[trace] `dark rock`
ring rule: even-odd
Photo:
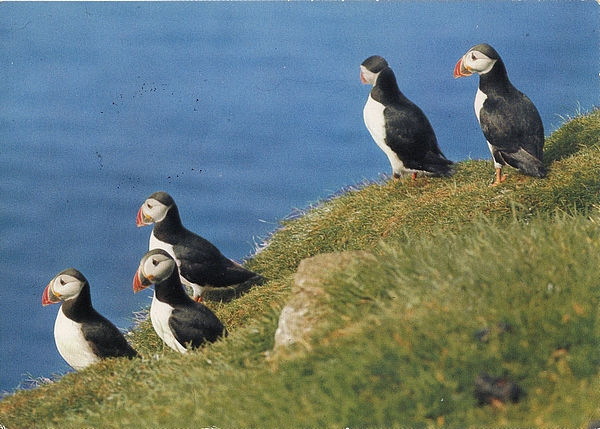
[[[525,392],[518,384],[505,378],[498,377],[494,377],[486,373],[480,373],[475,380],[475,397],[477,398],[479,405],[490,404],[505,403],[509,401],[514,403],[518,402]]]

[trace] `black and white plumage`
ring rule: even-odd
[[[173,199],[168,193],[160,191],[151,195],[140,208],[137,214],[136,223],[138,227],[155,223],[149,242],[149,250],[162,249],[168,252],[176,261],[179,271],[181,282],[193,289],[193,298],[199,302],[203,297],[209,300],[228,301],[238,296],[252,287],[265,281],[264,277],[247,269],[224,256],[217,247],[207,240],[185,228],[181,221],[178,208]]]
[[[457,63],[454,70],[454,78],[479,74],[480,79],[474,106],[476,115],[493,157],[496,170],[496,176],[493,186],[500,183],[506,179],[502,172],[502,167],[507,164],[518,169],[523,173],[535,177],[545,177],[546,169],[543,163],[544,127],[538,111],[529,98],[513,86],[509,79],[505,65],[496,50],[487,44],[480,44],[471,48]]]
[[[133,289],[136,293],[154,284],[155,288],[150,311],[151,322],[158,336],[171,348],[182,353],[187,353],[187,347],[196,348],[208,342],[213,342],[226,334],[225,327],[214,313],[203,304],[195,301],[189,297],[180,281],[175,262],[167,252],[161,249],[156,249],[148,252],[142,258],[133,282]]]
[[[374,85],[363,110],[363,116],[365,124],[375,142],[387,156],[391,164],[394,178],[398,178],[405,173],[412,173],[413,180],[419,172],[429,175],[438,176],[450,176],[452,172],[452,162],[446,158],[440,149],[433,129],[428,119],[420,108],[412,102],[399,90],[394,73],[384,58],[379,56],[370,56],[360,66],[361,83]]]
[[[44,306],[56,303],[62,302],[55,322],[54,331],[55,342],[58,350],[65,361],[76,370],[80,370],[105,358],[114,357],[124,357],[133,358],[139,354],[130,346],[119,329],[107,319],[98,313],[92,306],[89,283],[80,271],[70,268],[59,273],[46,287],[43,293],[42,302]]]

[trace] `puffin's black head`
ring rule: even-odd
[[[136,225],[139,227],[152,224],[152,223],[159,222],[165,218],[169,210],[176,205],[172,197],[167,193],[163,191],[153,193],[150,197],[149,196],[138,211],[136,219]]]
[[[163,191],[159,191],[154,193],[148,198],[152,198],[161,203],[167,206],[171,206],[176,203],[175,202],[173,198],[167,192]]]
[[[69,268],[60,272],[57,276],[57,277],[64,274],[67,275],[71,276],[78,280],[82,282],[87,282],[87,280],[83,274],[78,270],[74,268]]]
[[[361,64],[360,69],[360,79],[363,84],[370,84],[374,86],[379,75],[383,70],[389,67],[387,61],[383,57],[375,55],[368,58]]]
[[[484,43],[473,46],[473,47],[466,52],[476,51],[480,52],[487,56],[487,57],[491,59],[496,60],[500,59],[500,57],[498,53],[493,47],[488,44]]]
[[[361,66],[365,68],[372,73],[376,74],[380,72],[385,68],[389,66],[387,62],[382,56],[375,55],[366,59],[361,65]]]

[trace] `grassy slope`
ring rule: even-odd
[[[70,427],[87,425],[112,427],[189,426],[253,427],[282,426],[406,426],[447,425],[458,426],[583,426],[598,415],[600,396],[597,352],[600,342],[598,265],[600,261],[598,224],[582,215],[553,215],[554,211],[585,211],[600,200],[600,111],[569,121],[546,141],[546,163],[551,167],[548,179],[534,180],[512,171],[508,181],[500,187],[488,188],[494,169],[489,161],[462,161],[453,179],[433,179],[375,184],[329,201],[294,220],[285,222],[264,250],[248,264],[273,280],[232,303],[215,307],[232,334],[226,340],[185,356],[164,349],[147,321],[134,330],[131,339],[145,359],[133,361],[107,361],[79,373],[66,375],[59,382],[13,395],[0,402],[0,424],[9,427]],[[292,275],[302,258],[325,252],[366,248],[378,255],[376,261],[360,262],[346,273],[332,273],[327,285],[339,318],[317,331],[314,351],[296,359],[268,360],[279,311],[288,296]],[[482,370],[514,379],[528,392],[523,402],[500,409],[476,406],[473,396],[473,378]],[[488,343],[477,341],[475,331],[507,321],[512,329],[502,334],[492,329]]]

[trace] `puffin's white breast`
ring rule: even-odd
[[[169,325],[169,319],[173,310],[173,307],[156,299],[156,294],[154,294],[151,306],[150,313],[151,320],[153,327],[160,338],[171,348],[182,353],[186,353],[187,349],[178,342],[173,334]]]
[[[480,113],[484,103],[487,98],[488,98],[486,94],[484,93],[479,89],[478,90],[475,99],[474,104],[474,108],[477,119],[480,124]]]
[[[153,231],[151,232],[149,243],[149,250],[160,249],[165,251],[176,261],[177,267],[181,267],[181,261],[177,258],[173,249],[173,245],[162,241],[156,238]],[[179,277],[183,280],[183,277]]]
[[[163,242],[156,238],[154,234],[154,230],[153,230],[150,236],[149,243],[149,249],[147,250],[161,249],[167,252],[172,257],[176,260],[176,258],[173,249],[173,245],[169,244],[170,243]]]
[[[365,124],[371,135],[379,147],[383,150],[382,146],[386,146],[385,141],[386,134],[385,129],[385,123],[384,114],[385,106],[375,100],[369,95],[368,99],[363,110],[363,116]]]
[[[480,124],[481,124],[480,116],[484,103],[488,98],[486,94],[479,89],[478,88],[476,95],[474,103],[474,108],[477,119]],[[494,150],[491,144],[487,140],[488,147],[492,156],[493,161],[494,159],[495,168],[500,168],[503,166],[495,160],[493,156]]]
[[[66,362],[76,370],[80,370],[92,364],[99,362],[100,358],[94,353],[89,343],[84,337],[81,329],[81,325],[66,317],[64,313],[61,305],[55,322],[54,331],[55,341],[58,351]]]

